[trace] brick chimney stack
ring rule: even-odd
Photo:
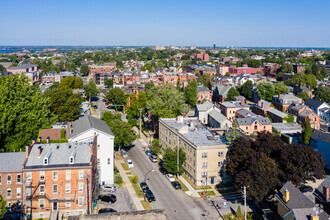
[[[42,143],[42,137],[40,135],[39,138],[38,142],[41,143]]]
[[[244,99],[241,100],[241,105],[244,105]]]
[[[325,201],[328,201],[330,196],[329,191],[329,186],[325,185],[323,185],[323,194]]]
[[[32,145],[36,143],[36,139],[34,138],[33,137],[32,144]]]
[[[41,147],[39,145],[38,150],[38,158],[40,158],[41,152]]]
[[[28,158],[30,151],[30,146],[28,143],[26,146],[26,151],[25,149],[26,153],[26,160]]]
[[[264,102],[262,102],[261,105],[262,108],[264,108]]]
[[[48,135],[47,139],[47,143],[50,143],[50,137]]]

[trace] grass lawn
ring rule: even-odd
[[[144,198],[143,192],[142,191],[138,184],[133,183],[132,178],[134,177],[129,177],[131,176],[128,177],[136,193],[139,198]]]
[[[145,210],[151,210],[152,208],[149,203],[150,202],[142,200],[141,202]]]
[[[129,169],[126,163],[121,163],[122,166],[125,171],[129,171]]]
[[[212,187],[210,186],[204,187],[206,186],[197,186],[184,174],[182,174],[182,176],[193,188],[197,190],[202,189],[206,189],[204,188],[208,189],[212,189]]]
[[[213,191],[207,191],[206,197],[207,196],[214,196],[215,194],[215,192]],[[202,192],[198,192],[199,195],[202,196]],[[205,190],[204,192],[204,197],[205,195]]]
[[[126,175],[131,175],[133,174],[129,171],[124,173],[126,173]]]

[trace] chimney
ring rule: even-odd
[[[260,106],[260,99],[257,103],[258,106]]]
[[[189,127],[192,128],[193,128],[193,122],[194,121],[190,120]]]
[[[36,143],[36,139],[34,138],[33,137],[32,144],[35,144]]]
[[[183,116],[177,116],[177,122],[183,122]]]
[[[50,137],[48,135],[47,139],[47,143],[50,143]]]
[[[93,155],[93,144],[90,144],[91,155]]]
[[[286,188],[285,187],[283,194],[283,199],[286,204],[290,199],[290,194],[288,189]]]
[[[244,105],[244,99],[241,100],[241,105]]]
[[[251,115],[249,111],[247,114],[249,117]]]
[[[261,105],[262,108],[264,108],[264,102],[262,102]]]
[[[70,135],[72,132],[72,125],[70,121],[68,126],[69,132]]]
[[[41,152],[41,146],[39,146],[38,149],[38,158],[40,158]]]
[[[327,185],[323,185],[323,194],[325,201],[328,201],[329,199],[329,186]]]
[[[29,153],[30,149],[30,145],[28,143],[26,146],[26,159],[28,158],[30,151]]]
[[[40,143],[42,143],[42,137],[40,135],[38,141]]]
[[[280,99],[281,95],[282,94],[278,94],[278,98]]]
[[[311,214],[311,216],[310,220],[319,220],[319,216],[315,214]]]

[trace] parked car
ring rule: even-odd
[[[99,214],[104,213],[110,213],[117,212],[117,211],[111,208],[101,208],[98,212]]]
[[[150,160],[154,163],[158,162],[157,156],[153,155],[150,154],[149,157]]]
[[[106,185],[102,186],[102,188],[104,191],[115,192],[116,190],[116,186],[114,185]]]
[[[146,197],[148,201],[149,202],[156,201],[156,199],[153,193],[149,190],[147,190],[146,193]]]
[[[106,102],[106,99],[102,99],[103,102]]]
[[[126,151],[125,150],[121,150],[121,156],[122,154],[123,158],[127,158],[127,156],[128,156]]]
[[[167,172],[165,168],[164,167],[160,167],[159,170],[163,175],[167,174]]]
[[[98,106],[96,105],[92,106],[96,109],[98,109]]]
[[[151,151],[150,150],[146,150],[145,152],[147,156],[151,155]]]
[[[140,185],[141,189],[149,188],[148,187],[148,186],[146,182],[141,182]]]
[[[299,190],[304,193],[307,192],[313,192],[313,188],[311,186],[305,185],[301,184],[303,185],[300,185]]]
[[[126,162],[128,166],[128,168],[133,168],[134,166],[133,162],[131,160],[127,160]]]
[[[171,182],[172,185],[176,190],[181,189],[181,184],[177,181],[173,181],[175,182]]]
[[[174,182],[175,180],[174,176],[171,174],[166,174],[165,176],[170,182]]]
[[[110,195],[100,195],[99,198],[101,201],[112,203],[116,202],[116,196],[112,194]]]

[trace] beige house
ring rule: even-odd
[[[175,148],[178,146],[183,148],[186,154],[186,161],[184,164],[185,173],[196,186],[215,184],[222,182],[226,182],[230,180],[230,178],[225,171],[225,165],[229,146],[220,136],[215,136],[196,118],[183,118],[183,116],[179,116],[176,118],[161,118],[159,121],[159,138],[165,152],[167,147]]]

